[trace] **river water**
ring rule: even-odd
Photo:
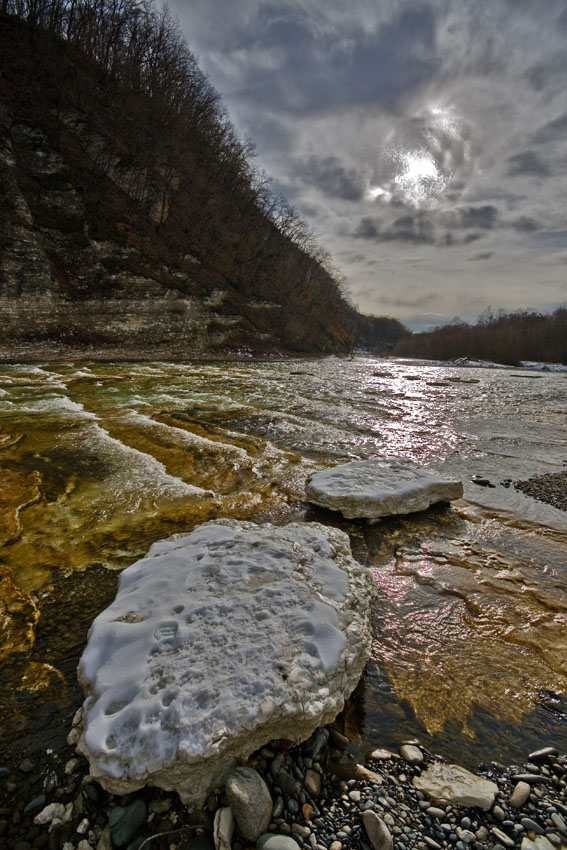
[[[567,461],[567,373],[448,365],[359,357],[343,359],[210,363],[61,363],[3,366],[0,371],[0,653],[4,685],[0,698],[5,748],[31,751],[63,741],[80,696],[74,673],[90,620],[113,598],[119,570],[146,552],[152,542],[220,515],[281,523],[302,518],[334,525],[349,533],[354,555],[370,569],[376,585],[373,630],[373,658],[342,719],[356,758],[373,746],[394,746],[414,735],[435,752],[469,766],[492,759],[513,762],[544,742],[567,750],[567,514],[515,490],[508,482],[565,469]],[[378,455],[399,455],[463,478],[464,498],[451,505],[370,525],[310,506],[303,500],[306,476],[336,463]],[[483,488],[471,480],[475,474],[488,478],[493,486]]]

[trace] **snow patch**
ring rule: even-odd
[[[306,482],[306,492],[308,500],[320,506],[339,511],[347,518],[377,518],[388,515],[403,514],[424,510],[434,503],[461,498],[464,492],[461,480],[446,478],[434,470],[419,468],[407,459],[389,457],[385,458],[373,458],[340,465],[312,475]]]
[[[146,556],[123,571],[116,600],[93,622],[79,668],[79,678],[87,696],[84,706],[84,730],[78,749],[91,760],[91,773],[108,789],[123,794],[149,783],[178,792],[186,803],[201,803],[211,788],[224,779],[238,757],[244,758],[276,736],[303,741],[318,726],[334,719],[357,683],[369,654],[370,637],[369,608],[372,586],[363,567],[352,558],[348,538],[343,532],[315,524],[295,523],[282,527],[219,519],[153,545]]]

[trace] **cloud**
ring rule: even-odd
[[[468,258],[469,261],[485,261],[489,259],[494,255],[494,251],[484,251],[486,252],[481,252],[475,255]]]
[[[510,221],[510,226],[519,232],[528,233],[535,231],[539,229],[539,225],[537,221],[530,217],[526,216],[520,216],[520,217],[511,222]]]
[[[373,216],[363,216],[350,234],[355,237],[382,242],[399,242],[417,245],[435,245],[439,247],[452,247],[468,244],[482,238],[483,233],[470,229],[476,227],[482,231],[493,228],[497,218],[497,210],[491,206],[457,209],[442,215],[432,211],[420,212],[408,212],[386,224],[380,218]]]
[[[498,209],[492,205],[485,205],[478,207],[470,206],[466,208],[461,208],[457,210],[458,218],[458,226],[465,228],[480,228],[486,230],[494,228],[498,217]]]
[[[354,236],[369,239],[378,239],[380,232],[381,224],[379,220],[370,216],[364,216],[359,222],[353,233]]]
[[[567,111],[565,113],[548,122],[533,135],[532,140],[534,144],[545,144],[549,142],[560,141],[564,142],[567,135]]]
[[[400,308],[424,308],[439,301],[440,293],[434,291],[425,293],[413,297],[395,296],[388,295],[382,296],[382,301],[388,306]],[[428,314],[431,315],[440,315],[438,314]]]
[[[517,175],[527,176],[548,177],[551,173],[547,164],[541,160],[539,156],[532,150],[528,150],[514,155],[508,158],[509,167],[507,172],[509,176],[519,176]]]
[[[411,306],[417,292],[437,293],[433,311],[475,317],[489,302],[510,310],[534,303],[534,279],[542,306],[565,299],[565,265],[557,259],[565,249],[565,159],[561,151],[567,137],[565,96],[567,11],[564,0],[396,0],[241,0],[168,0],[179,13],[189,43],[224,100],[239,131],[257,141],[257,165],[273,177],[273,186],[292,202],[345,273],[361,308],[378,314],[395,286],[400,319],[414,319],[419,309]],[[491,260],[489,281],[480,276],[477,262]],[[541,263],[546,263],[546,279],[540,275]]]
[[[547,93],[551,91],[558,92],[564,89],[565,75],[567,71],[567,59],[564,50],[556,53],[535,64],[526,71],[525,77],[534,90],[539,93]]]
[[[316,187],[326,195],[346,200],[357,201],[361,200],[365,194],[367,180],[361,170],[354,167],[345,166],[339,157],[335,156],[320,157],[314,154],[303,164],[299,166],[298,171],[304,180]]]
[[[417,244],[434,244],[435,240],[433,223],[424,216],[407,214],[396,219],[388,227],[383,227],[380,219],[369,216],[361,218],[352,235],[361,238],[387,242],[394,241]]]

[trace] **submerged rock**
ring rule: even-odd
[[[347,518],[367,518],[372,519],[390,515],[410,513],[427,509],[432,504],[461,498],[464,492],[461,480],[447,478],[432,469],[421,469],[406,459],[390,458],[373,458],[340,465],[313,475],[306,481],[306,494],[309,501],[326,508],[339,511]]]
[[[90,760],[90,773],[108,790],[121,795],[150,784],[178,792],[184,803],[201,805],[211,789],[220,786],[237,762],[276,737],[298,741],[307,739],[314,729],[333,720],[356,685],[369,654],[370,636],[369,611],[372,586],[363,567],[352,558],[348,538],[343,532],[316,524],[296,523],[281,527],[220,519],[153,545],[146,556],[123,571],[116,600],[93,621],[78,673],[87,697],[84,705],[82,734],[77,748]]]
[[[476,806],[485,810],[489,809],[493,804],[499,787],[493,782],[475,775],[463,768],[456,765],[446,765],[434,761],[420,776],[413,777],[413,785],[419,790],[427,794],[438,803],[466,806]]]

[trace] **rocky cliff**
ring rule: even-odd
[[[181,106],[164,95],[113,70],[83,44],[12,15],[0,15],[0,358],[83,356],[138,358],[182,358],[239,353],[350,351],[362,327],[368,338],[368,317],[360,317],[345,300],[337,284],[298,235],[297,221],[275,216],[245,157],[246,152],[189,53],[192,80],[198,80],[197,92],[185,92]]]

